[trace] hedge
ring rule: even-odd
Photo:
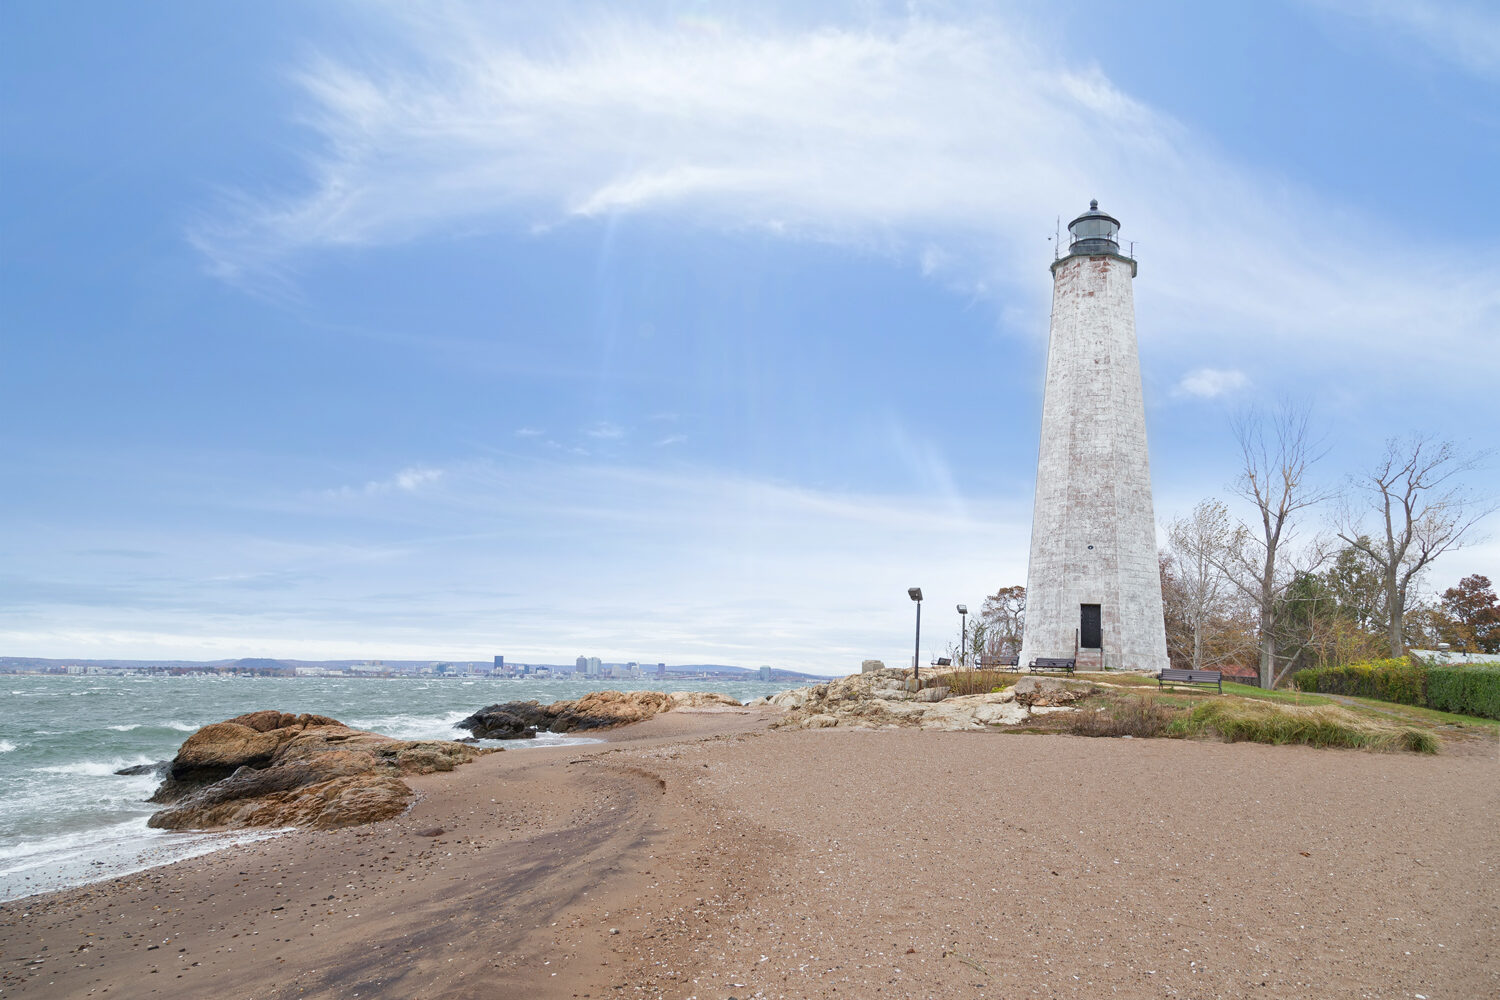
[[[1298,671],[1293,678],[1293,685],[1303,691],[1347,695],[1421,706],[1426,705],[1427,685],[1427,667],[1402,657],[1334,667],[1317,668]]]
[[[1475,666],[1433,666],[1427,670],[1428,707],[1445,711],[1500,719],[1500,668]]]
[[[1403,657],[1335,667],[1304,669],[1293,674],[1292,683],[1300,691],[1363,697],[1477,716],[1500,719],[1500,667],[1429,665],[1421,661]]]

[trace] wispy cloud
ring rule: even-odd
[[[1492,79],[1500,79],[1500,10],[1491,3],[1465,3],[1454,0],[1306,0],[1312,5],[1362,20],[1392,35],[1403,45],[1413,42],[1422,49],[1467,72]]]
[[[1094,67],[1070,63],[998,16],[949,21],[913,16],[818,28],[725,25],[710,34],[674,22],[622,15],[573,22],[565,13],[519,34],[485,22],[485,15],[457,5],[402,25],[407,52],[375,62],[315,60],[299,74],[322,145],[303,195],[279,201],[242,201],[194,237],[225,275],[289,262],[313,250],[403,241],[452,226],[521,228],[615,213],[670,213],[704,223],[899,253],[934,278],[980,289],[1027,285],[1055,215],[1096,197],[1127,222],[1124,236],[1146,238],[1142,272],[1152,275],[1151,296],[1142,300],[1142,329],[1158,342],[1201,346],[1201,331],[1212,329],[1216,349],[1249,344],[1375,367],[1420,328],[1433,364],[1461,358],[1492,373],[1500,362],[1483,347],[1500,314],[1500,266],[1418,234],[1390,232],[1375,218],[1224,160],[1212,142],[1130,96]],[[1079,137],[1110,153],[1106,163],[1077,155]],[[1361,250],[1357,256],[1329,253],[1328,231]],[[1476,16],[1476,38],[1488,38],[1490,19]]]
[[[369,481],[358,487],[346,486],[326,491],[329,495],[340,496],[349,496],[362,495],[368,496],[392,493],[413,493],[441,479],[444,474],[443,470],[429,467],[414,466],[402,469],[387,479]]]
[[[984,499],[955,510],[918,493],[884,494],[815,490],[705,467],[664,471],[511,457],[447,465],[441,490],[373,493],[353,518],[338,498],[306,492],[282,495],[275,524],[291,537],[238,536],[233,531],[164,532],[143,540],[139,524],[119,533],[123,542],[149,541],[164,552],[151,577],[117,578],[106,595],[83,593],[67,583],[53,540],[41,538],[0,589],[27,598],[0,602],[0,644],[71,656],[109,647],[115,656],[244,655],[486,657],[502,651],[514,659],[568,662],[581,651],[610,658],[787,665],[828,672],[853,669],[867,655],[904,663],[910,643],[908,586],[922,585],[934,602],[975,604],[1000,584],[1023,581],[1028,506]],[[351,542],[299,541],[326,536],[331,512]],[[939,623],[923,629],[934,645],[950,638]]]
[[[625,435],[625,430],[619,426],[609,421],[602,421],[587,427],[584,431],[585,435],[593,439],[603,441],[616,441],[622,439]]]
[[[1179,381],[1174,390],[1175,395],[1209,399],[1232,394],[1249,387],[1250,380],[1243,372],[1236,370],[1225,370],[1209,368],[1199,368],[1185,374]]]
[[[683,443],[687,441],[687,436],[683,434],[670,434],[658,440],[654,443],[656,447],[661,448]]]
[[[533,427],[525,426],[515,430],[514,435],[519,438],[535,438],[543,435],[544,431]]]

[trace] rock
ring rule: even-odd
[[[491,739],[533,738],[538,731],[561,733],[609,728],[646,720],[657,714],[674,709],[741,705],[737,700],[716,693],[690,692],[669,693],[645,691],[628,692],[598,691],[574,700],[560,701],[544,706],[535,701],[497,704],[480,710],[457,724],[477,737]]]
[[[811,687],[782,692],[769,700],[786,711],[774,725],[779,728],[882,728],[911,727],[949,731],[982,731],[994,725],[1013,725],[1025,721],[1032,711],[1013,689],[957,697],[948,686],[939,684],[915,693],[908,692],[909,672],[887,669],[864,672]],[[1085,695],[1091,686],[1068,687],[1058,680],[1025,677],[1016,687],[1038,706],[1035,712],[1073,711],[1065,704]]]
[[[113,774],[121,776],[129,776],[152,775],[163,776],[167,773],[170,763],[169,761],[159,761],[154,763],[136,765],[116,770]]]
[[[436,837],[440,836],[446,832],[444,828],[440,826],[435,826],[422,829],[414,832],[414,836],[427,837]]]
[[[328,717],[263,711],[204,727],[188,738],[167,769],[166,779],[151,800],[172,805],[152,815],[147,824],[156,828],[177,829],[299,826],[326,829],[372,822],[400,814],[412,793],[399,776],[444,771],[493,751],[447,741],[405,741],[350,728]]]
[[[862,662],[861,673],[867,673],[886,670],[883,661],[876,659],[867,659]]]
[[[1067,685],[1059,679],[1030,676],[1026,676],[1019,679],[1013,687],[1015,701],[1030,708],[1041,707],[1053,707],[1067,705],[1085,696],[1089,690],[1087,686],[1081,688]]]

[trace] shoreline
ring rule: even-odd
[[[409,779],[419,798],[403,816],[370,826],[286,836],[79,888],[0,905],[1,996],[393,996],[460,998],[500,995],[713,997],[1119,995],[1387,997],[1492,995],[1500,983],[1496,764],[1489,756],[1426,757],[1255,745],[898,730],[770,731],[774,710],[682,709],[611,733],[602,745],[493,754],[455,771]]]

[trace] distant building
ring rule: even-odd
[[[588,670],[588,658],[581,655],[576,658],[575,665],[575,674],[587,674]]]
[[[659,662],[656,669],[656,678],[665,678],[667,674],[665,662]]]
[[[502,655],[495,655],[493,662],[493,672],[498,673],[503,673],[505,669],[504,656]]]
[[[761,681],[767,681],[771,680],[772,668],[768,665],[763,665],[759,667],[758,674],[758,679]]]

